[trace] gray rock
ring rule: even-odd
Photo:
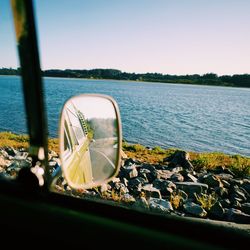
[[[113,183],[121,182],[121,179],[118,177],[114,177],[112,180]]]
[[[218,187],[214,188],[216,194],[223,198],[227,198],[229,193],[228,189],[223,187]]]
[[[126,169],[127,173],[127,178],[134,178],[138,176],[138,172],[136,168],[136,165],[135,164]]]
[[[31,163],[32,161],[32,157],[30,156],[28,156],[26,160],[30,161]],[[60,165],[61,165],[60,160],[61,159],[55,159],[59,164]]]
[[[30,160],[27,159],[19,161],[19,164],[21,168],[23,168],[28,167],[28,168],[32,167],[32,162]]]
[[[156,179],[155,181],[154,179],[153,186],[155,186],[157,188],[161,189],[166,187],[170,187],[171,188],[176,189],[176,185],[172,182],[168,180],[166,180]]]
[[[244,188],[240,187],[239,188],[239,189],[245,196],[248,201],[250,197],[250,193],[245,190]]]
[[[170,178],[173,174],[173,172],[169,170],[158,170],[156,171],[157,175],[157,179],[162,179],[166,180],[170,179]]]
[[[232,185],[236,185],[240,186],[243,185],[244,181],[243,183],[243,180],[239,179],[230,179],[228,180],[231,186]]]
[[[157,171],[156,170],[156,169],[153,165],[149,164],[145,164],[145,162],[141,167],[141,168],[146,169],[147,169],[151,172]]]
[[[169,166],[167,165],[157,164],[156,166],[155,164],[155,169],[158,170],[169,170]]]
[[[217,174],[224,173],[226,170],[225,166],[217,166],[216,169],[213,170],[213,172]]]
[[[224,166],[221,166],[217,167],[217,168],[214,172],[218,173],[219,174],[228,174],[234,177],[235,175],[230,169]]]
[[[26,152],[22,153],[20,153],[13,157],[13,160],[18,160],[16,161],[24,160],[28,157],[28,153]]]
[[[235,186],[230,190],[231,194],[231,199],[232,199],[236,200],[235,199],[241,202],[246,201],[247,199],[245,195],[244,191],[237,186]]]
[[[133,164],[137,164],[139,162],[134,159],[130,158],[126,159],[124,162],[124,166],[129,166]]]
[[[138,176],[142,178],[147,182],[149,182],[148,179],[149,174],[150,176],[151,171],[147,169],[141,168],[139,168],[138,175]]]
[[[162,198],[159,189],[158,189],[154,187],[153,186],[152,184],[148,184],[144,186],[139,190],[144,193],[147,198],[154,197],[152,198],[157,198],[161,199]]]
[[[173,208],[170,202],[163,199],[151,198],[149,200],[149,204],[150,210],[157,212],[169,212],[173,210]]]
[[[137,199],[133,205],[133,208],[141,210],[149,209],[149,205],[145,197],[141,197]]]
[[[9,156],[15,157],[14,156],[19,152],[16,150],[12,147],[6,147],[5,150]]]
[[[188,200],[188,196],[184,191],[179,189],[178,192],[178,194],[182,197],[182,201],[185,202]]]
[[[248,179],[243,179],[243,184],[242,182],[241,187],[245,189],[249,194],[250,192],[250,180]]]
[[[196,182],[194,183],[198,182],[198,179],[196,177],[189,173],[187,173],[187,175],[185,177],[185,181],[187,181]]]
[[[157,179],[152,183],[155,188],[159,189],[162,195],[170,195],[173,191],[174,190],[176,189],[176,185],[173,182],[166,180]]]
[[[143,164],[141,167],[141,169],[146,169],[150,171],[148,174],[146,174],[148,182],[151,183],[157,178],[157,171],[155,167],[153,165],[149,164]]]
[[[183,182],[184,181],[184,177],[179,173],[174,173],[170,178],[171,181],[176,182]]]
[[[2,157],[6,159],[8,159],[9,155],[8,154],[5,150],[1,149],[0,152],[0,157]]]
[[[127,188],[128,186],[128,180],[125,178],[116,178],[122,180],[119,182],[123,183]],[[114,183],[114,180],[111,181]]]
[[[185,182],[177,182],[175,183],[177,187],[177,188],[183,190],[189,197],[190,198],[195,198],[194,194],[200,195],[202,193],[206,192],[208,188],[208,185],[206,184],[201,183]]]
[[[55,161],[49,161],[48,163],[49,167],[55,167],[57,164],[57,162]]]
[[[28,167],[28,168],[31,167],[31,162],[27,160],[21,160],[19,161],[14,161],[11,163],[12,164],[8,166],[8,171],[13,170],[17,169],[15,170],[19,171],[21,168]]]
[[[223,180],[227,181],[232,179],[235,177],[231,174],[230,174],[223,173],[219,174],[214,175],[222,181]]]
[[[110,185],[108,184],[104,184],[100,186],[100,192],[102,193],[106,192],[110,189],[111,189]]]
[[[205,169],[201,169],[199,173],[198,171],[196,174],[199,180],[200,178],[200,181],[203,177],[204,176],[208,174],[207,170]]]
[[[250,215],[250,203],[243,203],[241,206],[241,211],[245,213]]]
[[[224,218],[225,210],[222,206],[220,202],[217,201],[210,209],[209,212],[209,216],[210,214],[212,218],[218,219],[222,219]]]
[[[231,205],[231,203],[229,199],[224,199],[220,201],[221,204],[223,208],[229,208]]]
[[[229,209],[228,210],[226,216],[227,216],[227,220],[238,223],[246,224],[250,224],[250,215],[244,213],[237,209],[231,208]]]
[[[94,191],[90,190],[85,190],[86,194],[87,195],[92,197],[97,195],[98,194]]]
[[[10,165],[11,163],[11,161],[10,161],[6,158],[0,155],[0,167],[4,169]]]
[[[123,196],[123,201],[124,201],[128,203],[134,203],[136,201],[134,197],[131,195],[127,193],[126,192]]]
[[[176,167],[172,168],[171,167],[171,172],[175,173],[179,173],[179,172],[183,171],[183,167],[179,166]]]
[[[114,183],[114,186],[113,186],[115,190],[122,194],[128,193],[129,191],[125,184],[124,184],[120,182],[118,182]]]
[[[179,165],[186,169],[192,170],[193,168],[193,167],[190,161],[188,160],[190,160],[189,153],[184,151],[176,151],[173,156],[169,158],[166,158],[162,161],[171,161],[169,162],[175,166]]]
[[[197,217],[206,217],[207,213],[201,206],[192,202],[188,202],[183,205],[183,207],[185,212],[189,214],[193,215]]]
[[[228,188],[230,188],[230,183],[229,182],[225,180],[221,180],[221,181],[223,185],[223,187]]]
[[[210,187],[221,187],[223,186],[220,180],[217,176],[209,174],[207,176],[206,174],[203,178],[203,183],[207,184]]]
[[[138,194],[139,193],[142,186],[145,182],[146,181],[142,178],[140,177],[136,177],[138,178],[130,179],[128,182],[128,188],[130,191],[136,193],[134,194]]]
[[[16,161],[15,161],[11,163],[6,170],[6,173],[11,176],[14,177],[16,177],[18,173],[22,167],[20,164],[20,162]]]
[[[138,176],[138,171],[137,173],[136,165],[134,164],[129,166],[123,167],[122,166],[119,174],[119,177],[124,178],[130,179]]]
[[[230,203],[232,203],[232,207],[236,209],[240,209],[241,208],[241,204],[240,201],[239,201],[235,199],[235,200]]]

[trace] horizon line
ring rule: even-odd
[[[138,74],[157,74],[166,75],[185,76],[198,75],[202,76],[208,74],[214,74],[218,76],[218,77],[223,76],[243,75],[249,75],[250,73],[242,73],[224,74],[220,74],[210,71],[209,71],[205,73],[184,73],[176,74],[157,72],[138,72],[124,71],[119,69],[113,68],[95,68],[87,69],[81,68],[83,69],[77,68],[63,68],[65,69],[59,68],[53,68],[43,69],[41,68],[42,71],[53,70],[59,70],[63,71],[70,70],[88,70],[86,71],[95,70],[116,70],[122,72],[120,73]],[[22,67],[19,67],[14,68],[12,67],[1,67],[0,70],[3,69],[8,69],[17,70]]]

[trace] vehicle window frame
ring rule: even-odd
[[[148,235],[150,239],[154,239],[151,243],[159,245],[157,240],[171,237],[179,239],[178,236],[181,235],[180,240],[191,239],[195,242],[202,243],[206,248],[206,244],[211,244],[217,240],[222,246],[225,238],[219,239],[220,235],[205,235],[207,232],[215,232],[210,229],[218,229],[218,232],[224,232],[226,235],[233,236],[235,231],[238,238],[240,233],[235,229],[229,230],[223,230],[223,226],[212,226],[207,222],[199,220],[190,220],[186,218],[178,218],[172,215],[168,216],[138,211],[130,209],[126,209],[118,207],[111,203],[106,204],[92,200],[84,199],[80,199],[76,197],[59,194],[52,192],[46,192],[46,189],[43,189],[43,195],[40,189],[36,194],[37,189],[33,190],[32,182],[27,182],[19,188],[11,182],[13,188],[7,187],[7,192],[3,187],[4,183],[0,182],[0,192],[8,195],[6,199],[17,198],[17,200],[9,202],[13,217],[3,216],[7,226],[12,227],[8,224],[10,219],[16,224],[13,224],[21,229],[26,226],[25,222],[26,218],[19,210],[15,211],[16,207],[12,205],[19,202],[20,207],[24,207],[25,215],[29,215],[29,211],[33,212],[31,216],[37,217],[38,212],[35,210],[39,210],[41,214],[51,212],[51,218],[58,222],[57,218],[64,218],[56,213],[59,209],[65,213],[65,222],[61,221],[59,225],[74,225],[70,223],[73,216],[79,215],[78,229],[85,226],[84,221],[87,225],[92,223],[94,226],[99,225],[97,232],[104,232],[104,236],[112,234],[111,230],[107,233],[104,229],[113,229],[116,235],[115,228],[121,236],[126,241],[126,233],[134,234],[141,237],[137,241],[141,240],[142,245],[145,244],[142,237]],[[55,229],[49,223],[41,229],[49,229],[48,232],[54,232]],[[73,236],[71,228],[61,228],[62,232],[61,235],[65,235],[65,231],[70,231]],[[199,235],[204,236],[201,239],[193,233],[192,228]],[[47,237],[55,241],[54,236],[53,238],[50,233]],[[80,243],[83,247],[85,242],[81,238]],[[17,223],[14,219],[24,222],[23,224]],[[152,232],[152,238],[145,231]],[[170,245],[173,244],[174,240],[169,239]],[[77,223],[77,218],[71,221]],[[86,238],[86,245],[88,242],[88,234]],[[34,220],[34,224],[39,228],[39,225],[35,224],[36,220]],[[233,242],[230,237],[227,241]],[[107,227],[104,222],[109,222]],[[42,221],[38,216],[40,224]],[[7,203],[3,203],[4,208]],[[32,225],[32,220],[28,223]],[[128,229],[133,229],[132,233]],[[149,241],[146,237],[145,242]],[[34,234],[35,230],[30,232]],[[68,241],[65,237],[63,240]],[[24,230],[26,234],[29,232]],[[78,235],[81,231],[77,231]],[[202,239],[206,239],[203,243]],[[74,239],[69,240],[74,242]]]
[[[64,150],[63,154],[63,158],[68,159],[70,156],[73,150],[72,149],[72,143],[68,135],[68,125],[65,121],[64,135],[66,136],[66,140],[68,145],[69,146],[67,150]]]
[[[67,118],[69,119],[70,131],[73,135],[76,141],[75,146],[76,144],[77,149],[82,145],[87,136],[85,134],[82,127],[78,117],[73,111],[68,108],[67,107],[66,113],[68,117]],[[71,117],[74,117],[75,121],[77,121],[77,124],[73,124],[72,121]],[[79,137],[78,134],[79,130],[82,135],[82,137]]]

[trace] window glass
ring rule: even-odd
[[[0,80],[0,126],[0,173],[5,176],[13,178],[17,176],[17,173],[20,169],[31,165],[31,159],[27,155],[28,140],[26,122],[26,117],[22,89],[22,85],[20,76],[19,63],[17,56],[17,52],[14,29],[10,5],[10,1],[4,0],[0,2]]]
[[[250,70],[250,37],[249,33],[250,19],[249,13],[250,2],[242,0],[236,1],[156,1],[139,0],[135,1],[74,1],[74,5],[69,1],[45,1],[35,1],[38,25],[42,67],[45,85],[50,138],[58,138],[58,121],[61,108],[69,97],[82,93],[98,93],[112,96],[118,103],[121,113],[123,135],[122,164],[119,174],[114,181],[92,190],[72,190],[68,185],[67,194],[83,198],[91,196],[127,206],[132,209],[179,215],[239,222],[249,219],[249,205],[250,127]],[[71,121],[69,136],[77,144],[86,137],[75,112],[66,112]],[[105,121],[101,127],[105,127]]]
[[[70,145],[70,141],[68,137],[68,133],[66,128],[65,130],[64,133],[64,151],[70,151],[71,147]],[[68,126],[66,124],[66,122],[64,126]]]
[[[69,109],[67,110],[67,114],[69,118],[70,126],[72,129],[73,134],[77,141],[77,144],[81,143],[82,141],[85,137],[81,124],[79,118],[75,112]]]

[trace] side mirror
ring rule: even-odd
[[[119,171],[121,146],[121,127],[120,116],[118,106],[113,98],[103,95],[85,94],[70,98],[64,105],[61,114],[59,136],[60,155],[63,174],[69,186],[76,189],[80,188],[84,189],[93,188],[111,180]]]

